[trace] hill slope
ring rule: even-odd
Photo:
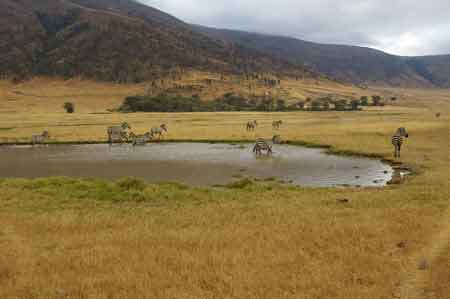
[[[190,26],[175,18],[156,9],[143,5],[131,0],[0,0],[0,77],[30,77],[37,75],[54,75],[68,77],[80,76],[92,79],[120,82],[138,82],[156,77],[174,68],[191,68],[221,72],[263,71],[274,72],[303,72],[304,69],[252,49],[246,49],[238,45],[227,45],[194,31]]]
[[[450,56],[408,57],[402,57],[388,54],[374,49],[354,46],[321,44],[309,42],[293,38],[230,30],[210,28],[194,25],[195,30],[206,34],[212,38],[234,44],[240,44],[273,55],[287,59],[294,63],[306,65],[314,69],[337,79],[358,83],[365,82],[387,84],[397,86],[413,86],[428,87],[432,86],[443,87],[450,87]]]

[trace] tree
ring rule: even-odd
[[[360,99],[360,104],[363,106],[368,106],[369,103],[368,98],[367,96],[362,96]]]
[[[75,107],[74,103],[70,102],[65,102],[63,108],[65,109],[66,113],[67,113],[71,114],[75,112]]]
[[[351,107],[353,111],[357,111],[359,109],[358,107],[360,103],[358,100],[352,100],[351,103]]]
[[[335,110],[338,111],[345,111],[346,109],[347,104],[346,100],[339,100],[335,102]]]
[[[381,96],[375,95],[373,96],[372,97],[373,105],[376,106],[381,106],[381,100],[382,100]]]
[[[277,109],[278,111],[282,111],[286,110],[286,104],[284,100],[282,99],[278,99],[277,102]]]
[[[322,105],[320,101],[313,101],[312,103],[311,110],[314,111],[321,111],[322,109]]]

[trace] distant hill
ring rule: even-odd
[[[238,44],[264,52],[288,60],[293,63],[302,64],[336,79],[348,81],[358,84],[366,83],[385,84],[397,86],[433,87],[450,87],[450,56],[403,57],[392,55],[374,49],[354,46],[323,44],[315,43],[293,38],[231,30],[210,28],[201,26],[193,25],[194,29],[216,39],[232,44]]]
[[[304,68],[250,48],[246,48],[238,44],[229,44],[218,41],[194,30],[187,24],[165,13],[132,0],[0,0],[0,77],[15,77],[24,78],[40,75],[71,77],[79,76],[91,79],[118,82],[139,82],[160,76],[174,68],[195,69],[219,72],[274,72],[310,74]]]

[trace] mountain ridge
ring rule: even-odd
[[[178,19],[156,9],[131,0],[42,0],[38,2],[30,0],[0,0],[0,7],[0,50],[0,77],[26,77],[42,75],[69,77],[80,76],[91,79],[118,82],[140,82],[160,77],[175,69],[181,68],[233,73],[248,72],[292,73],[313,74],[302,67],[240,45],[227,45],[195,31],[192,27]]]
[[[97,80],[123,83],[140,82],[165,76],[175,71],[190,69],[220,73],[248,74],[253,72],[319,78],[323,74],[327,77],[363,86],[372,85],[385,85],[405,87],[431,87],[450,88],[450,55],[407,57],[392,55],[372,48],[342,45],[314,43],[291,37],[215,28],[189,24],[167,13],[133,0],[0,0],[0,78],[44,76],[79,77]]]
[[[209,27],[191,24],[194,29],[216,39],[231,43],[237,43],[278,57],[282,57],[293,63],[301,64],[339,80],[360,84],[384,84],[398,86],[441,87],[450,88],[450,55],[438,55],[410,57],[393,55],[373,48],[335,44],[324,44],[307,41],[293,37],[277,35]]]

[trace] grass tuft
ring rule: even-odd
[[[232,189],[244,189],[254,185],[254,181],[248,178],[245,178],[228,184],[227,183],[226,187]]]
[[[146,188],[146,184],[143,179],[131,177],[127,177],[119,180],[116,184],[121,190],[126,191],[142,191]]]

